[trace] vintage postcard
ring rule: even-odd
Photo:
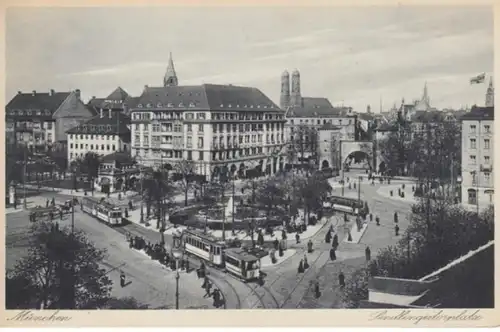
[[[79,4],[40,2],[6,4],[3,13],[5,19],[4,150],[4,307],[1,324],[11,326],[324,326],[482,327],[499,325],[495,305],[494,213],[495,85],[495,7],[492,3],[394,3],[278,2],[185,2],[129,3],[83,2]]]

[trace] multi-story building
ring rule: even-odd
[[[110,95],[105,98],[97,98],[93,96],[86,105],[94,109],[97,114],[101,109],[105,111],[111,110],[114,112],[121,112],[128,115],[130,108],[136,104],[138,97],[132,97],[124,90],[120,87],[117,87]]]
[[[226,85],[205,84],[197,86],[177,86],[177,78],[173,79],[169,76],[176,74],[173,70],[168,69],[163,87],[146,87],[140,97],[136,106],[131,110],[132,154],[140,163],[151,166],[168,164],[175,169],[175,165],[182,160],[193,160],[196,166],[196,173],[209,179],[214,178],[226,170],[243,177],[248,169],[257,169],[262,172],[271,173],[284,169],[285,123],[284,112],[259,90],[255,88]],[[173,69],[173,63],[168,66]]]
[[[462,130],[462,160],[461,164],[462,168],[461,172],[462,182],[462,202],[475,205],[482,205],[493,204],[494,200],[494,182],[493,178],[494,148],[493,144],[494,140],[494,107],[480,107],[474,106],[471,110],[461,118]]]
[[[317,163],[318,139],[318,129],[327,124],[338,126],[341,140],[353,140],[357,139],[357,117],[352,111],[352,107],[333,107],[329,100],[325,98],[302,97],[301,92],[300,73],[296,69],[292,74],[292,82],[290,82],[288,71],[285,70],[281,77],[281,90],[280,105],[282,109],[286,111],[286,131],[285,135],[287,140],[297,152],[297,159],[306,159],[310,161],[315,158]],[[297,160],[289,160],[288,162],[292,164],[297,162]]]
[[[98,115],[85,122],[75,127],[68,130],[68,165],[71,161],[84,157],[87,152],[92,152],[98,155],[103,156],[117,152],[124,152],[130,154],[130,118],[121,112],[114,112],[109,109],[106,111],[101,109]]]
[[[95,115],[80,99],[80,90],[76,90],[71,92],[56,92],[51,89],[49,93],[42,93],[35,91],[31,93],[22,93],[21,91],[6,105],[6,128],[8,141],[26,145],[33,149],[37,150],[44,151],[58,143],[65,145],[67,140],[66,131],[71,128],[88,119]]]

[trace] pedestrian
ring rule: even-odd
[[[258,234],[257,243],[261,246],[265,245],[264,244],[264,237],[261,230],[260,232],[259,230]]]
[[[316,298],[319,298],[321,294],[320,292],[320,288],[319,281],[316,280],[315,283],[314,289]]]
[[[205,296],[203,297],[210,297],[211,293],[210,291],[212,286],[209,280],[206,284],[205,288],[206,292]]]
[[[279,249],[279,243],[278,239],[276,239],[273,241],[274,249],[277,250]]]
[[[335,250],[337,249],[339,244],[338,240],[338,236],[336,233],[333,238],[332,244],[332,248],[336,249]]]
[[[299,236],[298,231],[295,236],[296,242],[296,244],[299,244],[300,242],[300,234]]]
[[[220,299],[219,295],[219,291],[218,289],[214,289],[213,294],[212,293],[214,301],[213,302],[214,307],[216,307],[217,309]]]
[[[396,223],[395,230],[395,235],[398,236],[399,236],[399,227]]]
[[[299,274],[304,272],[303,262],[304,261],[300,260],[298,268],[298,272]]]
[[[353,241],[350,229],[348,232],[348,239],[347,240],[348,242],[352,242]]]
[[[326,243],[330,243],[332,238],[331,232],[329,229],[327,233],[326,232],[325,241]]]
[[[120,274],[120,284],[122,288],[125,287],[126,277],[123,271],[121,271]]]
[[[186,259],[185,262],[185,267],[186,273],[189,273],[190,269],[190,264],[189,259]]]
[[[367,246],[365,250],[366,261],[370,261],[371,259],[371,251],[369,247]]]
[[[52,222],[54,218],[54,215],[52,211],[50,211],[49,214],[50,221]]]
[[[125,208],[125,217],[128,218],[129,216],[128,210],[129,209]]]
[[[340,272],[338,276],[339,282],[340,287],[343,288],[345,287],[345,277],[343,273],[344,272]]]
[[[204,276],[204,278],[203,276],[204,280],[201,286],[201,288],[206,288],[206,287],[208,283],[209,282],[208,277]]]
[[[55,199],[53,196],[51,203],[52,206],[55,206]]]
[[[313,251],[313,244],[311,240],[309,240],[307,244],[307,249],[308,253],[312,253]]]
[[[64,219],[63,218],[63,211],[61,208],[59,211],[60,216],[60,220]]]
[[[380,219],[377,215],[376,220],[376,225],[379,226],[380,226]]]
[[[50,202],[48,198],[46,201],[46,208],[50,206],[49,205]]]
[[[14,203],[13,201],[14,207],[14,209],[17,209],[17,198],[14,198]]]
[[[282,240],[286,240],[287,239],[287,235],[285,229],[283,229],[281,234],[282,238]]]
[[[344,213],[344,222],[347,223],[348,222],[348,218],[346,213]]]
[[[303,266],[304,270],[306,270],[309,266],[307,259],[306,253],[305,255],[304,253]]]
[[[370,222],[374,221],[373,220],[373,215],[374,214],[370,213]]]
[[[336,259],[336,255],[335,248],[331,248],[330,251],[330,257],[332,261],[335,261]]]
[[[394,221],[397,225],[398,221],[398,216],[397,212],[394,212]]]

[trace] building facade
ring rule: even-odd
[[[493,204],[494,200],[494,178],[493,174],[494,156],[494,107],[481,107],[473,106],[471,111],[464,115],[461,120],[462,128],[462,169],[461,173],[462,181],[462,202],[467,204],[478,205],[484,205]]]
[[[119,111],[113,111],[109,109],[106,111],[101,109],[98,115],[83,123],[68,130],[68,164],[77,159],[82,158],[89,152],[93,152],[100,156],[104,156],[116,152],[122,152],[130,154],[130,118]]]
[[[125,90],[118,86],[112,93],[105,98],[96,98],[94,95],[87,104],[87,106],[95,111],[95,114],[99,113],[101,109],[106,112],[110,110],[114,112],[121,112],[126,115],[130,114],[129,113],[129,109],[135,105],[137,101],[137,97],[131,97]]]
[[[330,168],[334,170],[341,170],[340,142],[342,138],[342,127],[336,126],[328,123],[321,126],[318,130],[318,152],[320,164],[320,169],[325,169]]]
[[[169,164],[175,170],[176,164],[183,160],[193,161],[195,165],[195,172],[200,175],[204,175],[207,180],[216,178],[222,173],[227,171],[240,177],[244,177],[248,169],[257,169],[262,173],[272,174],[284,168],[285,128],[285,113],[257,88],[222,85],[179,86],[167,84],[163,87],[145,87],[136,107],[131,110],[131,129],[132,155],[139,163],[149,166]],[[166,79],[165,82],[178,80]]]
[[[58,143],[66,143],[67,139],[66,131],[71,128],[88,119],[95,115],[80,99],[80,91],[76,90],[71,92],[56,92],[51,89],[49,93],[42,93],[35,91],[28,93],[19,92],[6,106],[6,123],[7,141],[11,143],[16,143],[26,145],[35,150],[44,151]]]

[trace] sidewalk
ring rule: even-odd
[[[381,187],[377,190],[377,194],[381,195],[381,196],[395,200],[408,202],[409,203],[416,203],[418,202],[418,198],[414,197],[414,192],[412,192],[412,190],[411,186],[406,186],[404,190],[402,189],[401,188],[401,184],[392,184],[390,185],[386,185]],[[398,189],[400,189],[405,193],[405,197],[400,197],[398,194]],[[393,191],[393,196],[389,195],[391,190]]]

